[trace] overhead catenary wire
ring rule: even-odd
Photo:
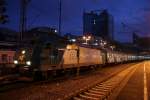
[[[32,3],[30,3],[30,10],[33,9],[35,11],[37,12],[35,12],[34,13],[38,12],[36,13],[39,13],[35,15],[33,19],[32,17],[32,21],[31,19],[29,23],[31,23],[27,26],[30,28],[31,28],[33,24],[37,21],[40,21],[38,20],[37,19],[42,16],[43,17],[51,16],[49,12],[48,14],[48,11],[44,10],[45,9],[40,8],[36,5]]]

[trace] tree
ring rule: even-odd
[[[8,15],[6,15],[6,1],[4,0],[0,0],[0,23],[3,24],[7,23],[8,21]]]

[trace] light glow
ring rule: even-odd
[[[16,60],[14,60],[14,64],[18,64],[18,61]]]
[[[27,52],[24,50],[22,50],[22,54],[25,54]]]
[[[27,61],[26,64],[30,66],[31,65],[31,61]]]

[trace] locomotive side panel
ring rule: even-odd
[[[71,67],[75,67],[75,66],[77,63],[78,58],[77,57],[77,50],[68,50],[66,49],[63,56],[63,63],[64,67],[63,65],[64,68]]]
[[[107,63],[114,63],[115,61],[115,54],[112,52],[108,52],[107,55]]]
[[[74,50],[72,49],[68,50],[66,49],[63,56],[63,68],[69,68],[81,66],[86,66],[99,64],[103,64],[102,54],[100,50],[88,48],[83,47],[79,47],[78,50]]]
[[[79,61],[80,65],[91,65],[98,64],[102,64],[103,60],[102,62],[102,55],[100,50],[87,48],[81,47],[80,48],[80,60]]]

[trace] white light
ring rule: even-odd
[[[85,35],[84,37],[83,35],[83,39],[86,39]]]
[[[57,33],[57,30],[55,28],[54,32]]]
[[[18,64],[18,61],[16,60],[14,60],[14,64]]]
[[[76,42],[76,39],[71,39],[72,42]]]
[[[84,44],[88,44],[86,43],[81,43]]]
[[[94,24],[96,24],[96,20],[94,18]]]
[[[91,36],[88,36],[88,39],[91,39]]]
[[[93,44],[97,46],[98,44],[99,43],[95,43]]]
[[[26,51],[24,50],[23,49],[22,54],[25,54]]]
[[[30,63],[32,62],[28,61],[25,63],[30,66],[32,64]]]

